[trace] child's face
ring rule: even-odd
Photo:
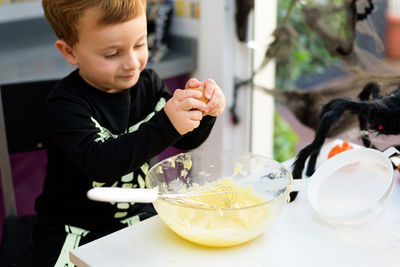
[[[100,90],[109,92],[111,93],[130,88],[137,83],[141,72],[146,66],[148,59],[147,32],[147,23],[144,11],[141,16],[122,23],[100,26],[96,24],[98,13],[93,10],[89,10],[79,25],[79,41],[73,48],[82,78],[91,85]]]

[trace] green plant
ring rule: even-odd
[[[274,140],[273,155],[274,159],[280,162],[293,158],[296,154],[296,148],[298,141],[298,135],[294,132],[290,126],[279,114],[280,113],[275,112],[274,117]]]
[[[286,22],[292,27],[298,34],[292,55],[285,59],[277,59],[276,64],[276,83],[275,88],[280,89],[292,89],[296,88],[296,81],[301,77],[305,77],[315,73],[321,73],[329,66],[339,61],[330,55],[319,36],[308,28],[304,21],[303,14],[301,10],[304,1],[297,1],[291,10]],[[279,114],[275,112],[274,119],[275,124],[274,133],[274,159],[281,162],[296,156],[296,149],[299,137]],[[290,6],[293,0],[278,0],[278,25],[283,22],[289,12]],[[344,16],[340,13],[333,16],[324,18],[325,22],[329,24],[333,28],[342,31],[343,34],[346,34],[345,29],[342,27]],[[330,4],[340,4],[344,0],[330,0]],[[308,4],[314,1],[307,1]]]
[[[308,29],[307,25],[305,24],[301,8],[301,4],[298,0],[292,9],[287,23],[296,31],[298,35],[292,56],[285,60],[277,60],[276,69],[276,88],[295,88],[296,80],[300,77],[308,76],[314,73],[322,73],[326,67],[338,61],[331,56],[325,48],[323,43],[316,33]],[[290,4],[293,0],[278,0],[278,24],[282,23],[288,12]],[[334,21],[331,23],[334,28],[339,28],[342,20],[338,17],[335,17]],[[341,14],[337,16],[343,16]]]

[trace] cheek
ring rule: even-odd
[[[146,48],[145,52],[144,50],[140,57],[141,66],[141,70],[142,70],[146,67],[148,60],[148,49]]]
[[[108,73],[112,73],[116,72],[117,67],[116,66],[115,62],[104,61],[104,60],[102,61],[98,61],[97,66],[97,71],[100,73],[104,73],[104,74]]]
[[[114,61],[110,61],[102,58],[98,58],[92,62],[91,69],[91,71],[96,73],[98,75],[104,77],[104,78],[114,74],[115,73],[117,69],[117,65]]]

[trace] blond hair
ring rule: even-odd
[[[142,13],[146,8],[146,0],[42,0],[42,5],[46,19],[49,22],[58,38],[65,41],[71,46],[75,45],[79,40],[79,32],[78,27],[81,19],[85,14],[85,12],[91,9],[95,9],[99,10],[101,15],[97,23],[100,25],[106,25],[124,22],[142,15]]]

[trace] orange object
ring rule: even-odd
[[[343,143],[335,146],[331,149],[328,155],[328,159],[344,151],[348,150],[353,149],[353,145],[352,147],[347,141],[343,141]]]
[[[385,53],[388,58],[395,59],[400,59],[400,17],[398,16],[388,14],[387,16],[386,31]]]
[[[397,170],[399,173],[400,175],[400,164],[397,165]],[[398,179],[400,183],[400,176],[398,176]]]
[[[209,100],[205,98],[204,93],[204,88],[200,87],[196,87],[194,88],[188,88],[186,89],[192,90],[196,90],[202,92],[202,96],[199,98],[198,99],[204,103],[206,103],[206,105]]]

